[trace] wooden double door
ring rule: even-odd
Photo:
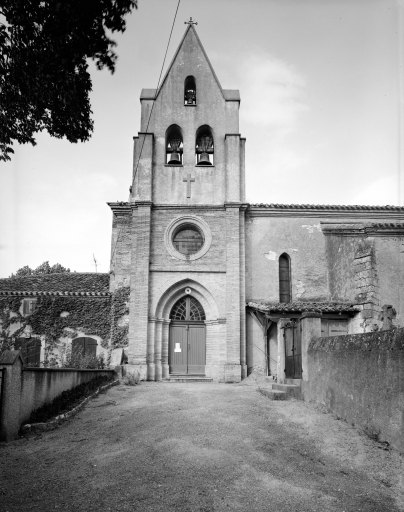
[[[184,296],[176,302],[171,311],[170,317],[171,321],[169,340],[169,358],[170,374],[177,375],[205,375],[206,353],[206,341],[205,314],[201,305],[193,296]]]
[[[206,353],[206,336],[204,324],[191,323],[173,322],[170,327],[170,350],[169,355],[170,373],[174,375],[205,375]]]

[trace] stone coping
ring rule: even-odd
[[[44,372],[48,371],[53,372],[79,372],[83,373],[88,372],[110,372],[114,374],[115,370],[106,368],[107,369],[90,369],[68,368],[46,367],[25,367],[24,366],[23,371],[31,371]]]
[[[404,328],[394,328],[389,330],[366,333],[361,333],[327,337],[316,337],[310,342],[308,352],[330,352],[365,351],[379,350],[384,351],[400,351],[404,350]]]

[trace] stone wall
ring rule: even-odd
[[[307,363],[309,376],[309,382],[303,382],[304,399],[324,405],[328,410],[349,423],[362,429],[370,436],[380,441],[385,441],[404,453],[404,328],[370,333],[324,338],[314,338],[309,345]]]
[[[247,212],[246,225],[246,294],[247,300],[253,298],[264,298],[270,301],[279,302],[279,258],[284,252],[290,256],[291,266],[292,300],[296,301],[301,300],[328,300],[329,296],[325,242],[320,226],[320,218],[300,218],[298,211],[295,218],[291,217],[284,218],[278,217],[264,216],[266,212],[262,212],[262,216],[258,216],[259,213],[250,208]]]
[[[7,350],[0,357],[0,368],[2,372],[0,414],[0,440],[9,441],[16,438],[21,424],[28,419],[33,411],[50,402],[64,391],[72,389],[81,384],[102,376],[114,377],[114,370],[90,370],[35,368],[25,369],[20,352]]]
[[[326,248],[330,294],[332,300],[349,300],[362,307],[360,329],[363,333],[385,328],[382,316],[386,306],[394,307],[394,315],[392,319],[392,326],[404,326],[404,245],[404,235],[403,224],[377,223],[347,223],[338,224],[334,223],[322,223],[322,229],[326,237]]]
[[[20,403],[20,424],[29,419],[32,412],[45,404],[52,402],[58,396],[64,391],[72,389],[83,383],[88,382],[98,377],[111,377],[115,374],[113,370],[72,369],[34,368],[24,369],[22,373],[22,387]]]

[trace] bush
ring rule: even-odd
[[[102,354],[98,356],[84,355],[80,353],[73,353],[69,347],[61,361],[60,367],[63,368],[88,369],[104,369],[106,365],[105,362],[104,357]]]
[[[125,385],[134,386],[140,383],[140,373],[137,371],[134,372],[128,372],[123,378],[123,382]]]

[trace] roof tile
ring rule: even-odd
[[[258,311],[274,313],[276,312],[285,313],[317,312],[326,313],[354,312],[359,310],[353,303],[325,302],[308,302],[298,301],[287,303],[277,303],[260,299],[255,300],[253,299],[247,302],[247,306]]]

